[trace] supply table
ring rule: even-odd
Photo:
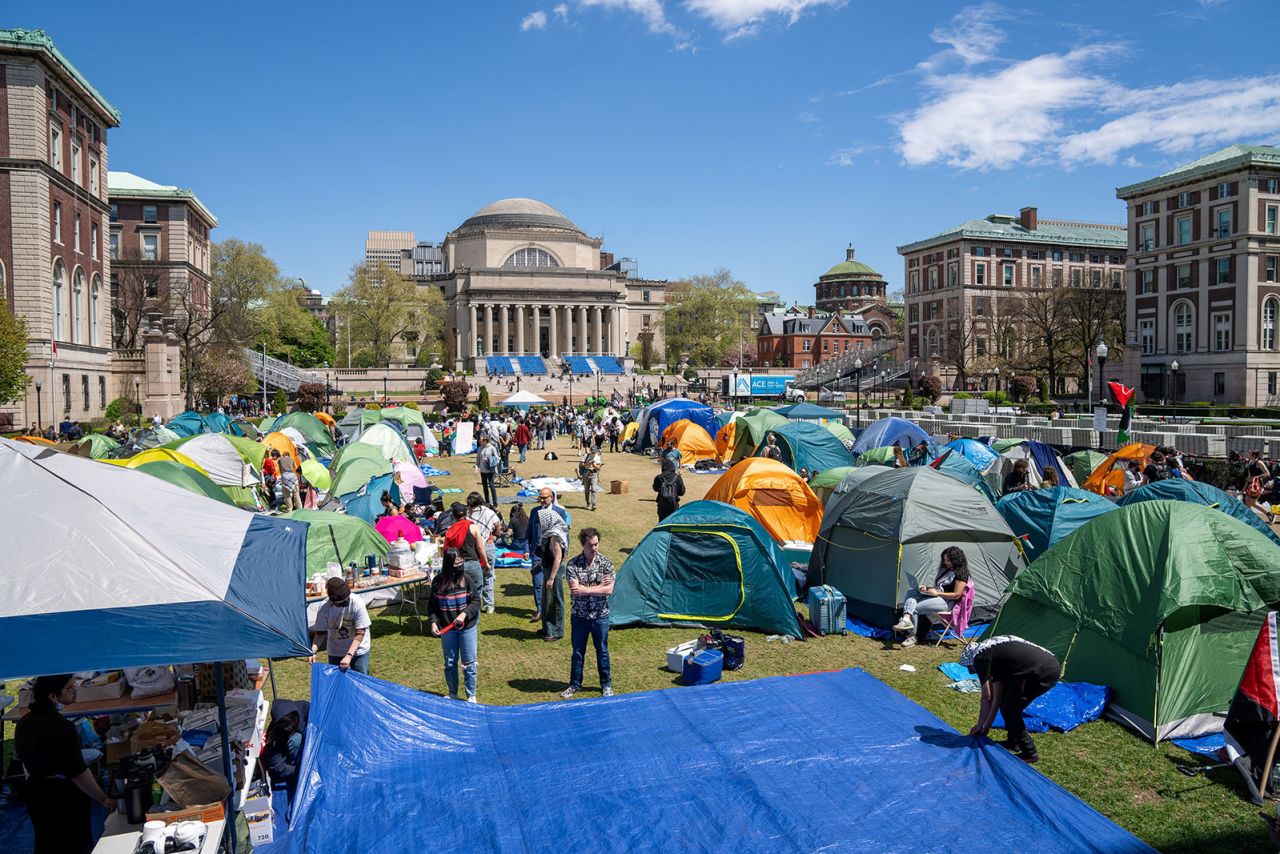
[[[414,573],[414,574],[398,578],[389,577],[383,582],[371,586],[351,588],[354,595],[400,588],[402,597],[396,612],[397,624],[402,625],[405,606],[408,602],[410,614],[421,622],[424,618],[420,611],[420,596],[423,586],[431,580],[427,573]],[[306,597],[307,605],[322,602],[327,598],[324,594]]]

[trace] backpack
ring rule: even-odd
[[[677,501],[679,497],[678,476],[675,472],[662,474],[659,486],[658,498],[666,502],[673,503]]]

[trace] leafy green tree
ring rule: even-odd
[[[28,341],[25,323],[8,310],[7,306],[0,304],[0,401],[15,402],[24,399],[30,379],[24,368],[28,355],[27,345]]]
[[[275,412],[283,414],[288,411],[288,401],[286,392],[282,388],[276,390],[273,400],[273,408]]]
[[[490,397],[487,386],[481,386],[478,394],[477,407],[482,410],[487,410],[491,407]]]
[[[304,368],[312,368],[335,363],[335,351],[329,340],[328,329],[303,307],[299,300],[302,290],[293,282],[282,280],[271,287],[255,314],[257,344],[266,343],[268,355]]]
[[[1050,402],[1049,386],[1045,377],[1041,376],[1038,381],[1039,401],[1046,404]]]
[[[349,284],[331,298],[330,309],[348,324],[348,333],[358,353],[353,353],[353,365],[364,367],[388,365],[400,347],[417,352],[439,350],[444,328],[445,308],[443,297],[435,287],[422,287],[403,277],[382,263],[371,268],[366,265],[356,265],[351,272]]]
[[[723,268],[710,275],[696,275],[672,284],[667,290],[666,305],[662,321],[669,366],[677,362],[681,354],[687,353],[691,366],[718,366],[730,350],[754,341],[755,334],[749,325],[757,304],[754,294],[728,270]]]
[[[239,391],[248,391],[253,382],[253,377],[242,351],[235,346],[217,345],[208,348],[201,357],[196,368],[195,384],[200,396],[215,407],[228,394]]]
[[[915,395],[912,382],[908,381],[905,385],[903,395],[902,402],[903,408],[910,408],[915,406]]]

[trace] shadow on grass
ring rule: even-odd
[[[517,640],[536,640],[538,636],[537,628],[532,628],[526,629],[515,627],[504,627],[493,629],[481,630],[480,634],[489,637],[499,637]]]
[[[531,597],[533,593],[533,589],[531,584],[507,583],[502,585],[502,592],[504,596],[512,597],[519,596],[526,596]]]
[[[515,690],[525,693],[543,694],[548,693],[557,693],[565,689],[568,683],[562,681],[540,678],[516,678],[508,681],[508,685]]]
[[[1223,851],[1246,852],[1275,850],[1267,844],[1267,836],[1264,821],[1259,817],[1257,821],[1258,829],[1251,832],[1247,827],[1228,834],[1218,833],[1200,836],[1192,835],[1185,836],[1173,842],[1161,844],[1160,850],[1165,854],[1202,854],[1202,852]]]

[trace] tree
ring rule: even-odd
[[[306,412],[313,413],[324,408],[326,393],[326,387],[324,383],[301,383],[295,395],[295,402],[299,409]]]
[[[690,364],[698,366],[718,366],[730,350],[756,338],[749,322],[757,304],[755,296],[726,269],[721,268],[711,275],[696,275],[672,284],[667,290],[666,305],[662,320],[669,362],[687,352]]]
[[[478,393],[477,406],[481,411],[487,411],[491,407],[490,397],[487,386],[481,386]]]
[[[247,362],[240,348],[234,346],[214,345],[205,350],[196,366],[195,385],[200,396],[215,407],[227,395],[234,392],[247,390],[254,380]]]
[[[461,381],[441,382],[440,387],[442,398],[448,410],[452,412],[462,412],[466,410],[469,394],[468,383]]]
[[[118,254],[112,263],[112,294],[113,336],[115,347],[123,349],[134,349],[141,345],[139,338],[148,314],[168,314],[169,282],[167,272],[161,266],[159,261],[145,259],[136,241],[123,241]]]
[[[28,356],[28,340],[25,322],[10,312],[6,305],[0,302],[0,402],[16,402],[24,399],[30,379],[24,369]]]
[[[1036,389],[1036,381],[1035,377],[1027,375],[1017,375],[1010,380],[1009,387],[1009,393],[1015,401],[1020,403],[1026,402],[1031,395],[1035,393]]]
[[[913,384],[909,378],[904,387],[902,402],[903,408],[911,408],[915,406],[915,398]]]
[[[348,284],[330,300],[331,311],[345,318],[354,347],[360,351],[353,355],[353,364],[363,367],[388,365],[398,344],[415,352],[440,350],[446,309],[441,294],[434,286],[421,287],[383,264],[371,267],[361,264],[353,267]]]
[[[967,388],[968,376],[974,354],[977,336],[975,332],[973,317],[953,321],[947,330],[943,362],[953,366],[956,372],[955,388],[963,389]]]
[[[1109,359],[1122,359],[1125,336],[1125,295],[1123,290],[1115,288],[1074,287],[1064,291],[1068,318],[1067,335],[1071,349],[1079,367],[1080,388],[1084,389],[1089,376],[1089,366],[1093,357],[1094,349],[1099,341],[1109,342]]]
[[[1056,289],[1043,288],[1028,291],[1019,302],[1019,317],[1027,333],[1025,340],[1027,345],[1023,362],[1026,367],[1045,371],[1049,389],[1057,389],[1065,367],[1070,364],[1068,291],[1060,288]]]
[[[930,374],[920,377],[917,383],[921,395],[931,404],[935,403],[941,396],[942,392],[942,381],[938,376]]]
[[[256,344],[266,343],[268,355],[304,368],[311,368],[333,364],[336,358],[326,327],[299,303],[300,288],[295,283],[286,279],[271,283],[260,307],[255,312]]]
[[[756,364],[758,357],[758,350],[756,342],[753,338],[749,340],[745,339],[740,344],[735,340],[720,360],[720,367],[736,367],[740,366],[751,367]]]
[[[1050,397],[1049,386],[1044,376],[1038,378],[1038,393],[1040,402],[1046,404],[1050,402]]]
[[[278,413],[282,414],[288,411],[288,401],[286,392],[282,388],[278,388],[273,397],[273,410]]]

